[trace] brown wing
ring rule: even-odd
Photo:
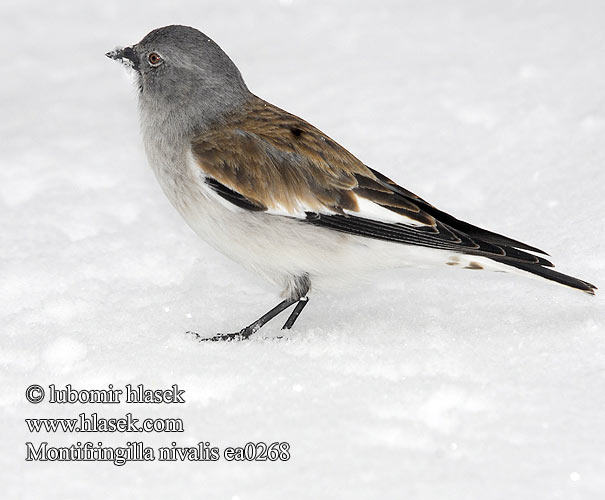
[[[517,249],[544,253],[539,249],[463,222],[438,209],[378,172],[367,167],[341,146],[303,120],[257,98],[241,113],[233,116],[223,126],[201,134],[192,141],[192,151],[195,159],[206,175],[208,184],[224,198],[241,207],[251,210],[280,209],[293,216],[306,216],[307,222],[356,235],[391,241],[542,265],[553,265],[546,260]],[[384,220],[359,208],[362,201],[393,215],[390,220]]]
[[[435,221],[410,200],[419,198],[406,190],[409,200],[393,191],[390,187],[379,183],[375,173],[344,148],[307,122],[256,97],[242,113],[232,117],[227,124],[197,136],[192,143],[192,151],[196,160],[207,175],[239,194],[256,206],[271,209],[279,208],[293,214],[308,211],[331,211],[342,214],[346,211],[358,212],[358,197],[366,198],[379,205],[397,212],[420,224],[434,225]]]
[[[198,136],[192,143],[193,154],[206,174],[260,206],[267,208],[281,208],[288,212],[294,213],[304,209],[312,210],[348,208],[355,210],[356,205],[350,190],[358,184],[353,174],[367,173],[367,168],[341,147],[306,122],[258,100],[253,103],[242,116],[238,116],[223,127]]]

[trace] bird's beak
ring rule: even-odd
[[[127,47],[121,48],[119,47],[105,54],[109,58],[122,62],[126,66],[130,67],[139,72],[139,57],[136,51],[136,46],[131,47]]]

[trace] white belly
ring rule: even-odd
[[[373,271],[405,266],[424,267],[446,264],[451,258],[452,252],[400,244],[359,237],[312,225],[296,218],[251,211],[237,207],[215,193],[205,182],[203,171],[196,165],[189,152],[168,157],[160,152],[159,143],[157,148],[147,148],[148,159],[162,188],[172,204],[181,214],[190,227],[205,241],[220,252],[283,289],[288,290],[296,276],[308,274],[313,290],[338,286],[363,278]],[[471,257],[459,256],[463,260]]]

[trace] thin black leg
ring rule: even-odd
[[[264,325],[280,313],[298,301],[294,299],[286,299],[273,308],[254,322],[241,330],[240,332],[228,334],[219,334],[213,337],[207,338],[200,338],[200,341],[221,341],[244,340],[248,338],[257,331]],[[296,318],[294,318],[293,323]]]
[[[289,329],[292,327],[304,308],[308,303],[308,297],[302,297],[298,302],[295,308],[292,312],[283,326],[282,329]]]

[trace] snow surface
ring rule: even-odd
[[[313,298],[293,331],[276,341],[281,323],[270,324],[254,342],[219,344],[196,343],[186,329],[209,335],[242,327],[278,302],[277,292],[199,241],[167,203],[145,161],[138,132],[135,89],[123,68],[102,55],[117,45],[134,43],[153,28],[172,23],[192,24],[210,35],[234,58],[253,92],[313,122],[367,163],[456,216],[548,250],[560,270],[604,286],[605,86],[605,2],[537,1],[486,2],[469,0],[412,2],[228,1],[5,1],[0,4],[2,64],[0,84],[2,153],[0,179],[1,449],[0,476],[3,498],[157,498],[254,499],[344,498],[459,499],[605,499],[605,294],[592,297],[551,284],[509,275],[444,269],[391,272],[363,288]],[[45,440],[56,446],[93,439],[115,447],[137,439],[152,447],[208,441],[219,448],[254,441],[290,441],[290,462],[210,463],[26,463],[24,442]],[[149,389],[174,385],[186,390],[184,406],[31,405],[24,398],[25,387],[32,383],[94,388],[144,383]],[[108,416],[182,417],[184,434],[102,435],[27,433],[24,417],[75,417],[82,411]]]

